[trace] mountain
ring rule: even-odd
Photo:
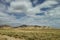
[[[48,26],[44,26],[34,25],[22,25],[17,27],[20,28],[18,27],[25,28],[37,28],[46,29],[50,29],[52,28]]]
[[[32,29],[30,28],[36,29],[34,28],[43,29],[51,29],[53,28],[48,26],[44,26],[34,25],[22,25],[14,27],[13,26],[5,25],[0,25],[0,28],[7,28],[5,29],[12,28],[23,28]]]
[[[12,26],[6,25],[0,25],[0,28],[6,27],[10,27]]]

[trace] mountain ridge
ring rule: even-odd
[[[0,25],[0,28],[36,28],[47,29],[51,29],[51,27],[49,26],[45,26],[33,25],[22,25],[14,27],[9,25]]]

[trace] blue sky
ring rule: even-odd
[[[0,0],[0,25],[6,25],[4,24],[8,25],[17,26],[25,24],[28,25],[36,25],[47,26],[51,26],[59,28],[60,26],[60,1],[58,0]]]

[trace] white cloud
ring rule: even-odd
[[[17,12],[22,13],[22,12],[26,14],[28,16],[37,17],[35,15],[36,13],[40,13],[44,11],[39,10],[44,7],[48,7],[52,8],[52,5],[57,4],[59,4],[55,1],[51,1],[49,0],[44,2],[44,3],[33,8],[31,2],[28,0],[17,0],[13,2],[11,2],[11,6],[9,8],[9,12],[15,12],[13,13]],[[47,13],[46,11],[45,13]],[[52,15],[52,14],[51,13],[51,15]],[[38,15],[38,17],[39,17],[39,16]]]
[[[53,9],[52,7],[54,6],[51,6],[59,3],[55,1],[48,0],[41,4],[36,6],[37,7],[32,7],[32,5],[30,1],[31,0],[18,0],[12,1],[12,2],[10,1],[12,0],[7,0],[7,2],[10,2],[12,3],[10,3],[12,5],[7,9],[9,10],[6,10],[8,12],[4,12],[1,10],[5,10],[5,6],[5,5],[0,4],[1,5],[0,8],[0,21],[1,23],[0,24],[5,24],[14,25],[14,26],[23,24],[36,25],[41,25],[54,26],[56,25],[57,26],[60,22],[59,23],[60,19],[59,20],[60,16],[60,6],[57,7]],[[20,13],[22,12],[24,13],[28,16],[25,16],[19,19],[16,19],[16,16],[12,15],[8,15],[8,13],[12,13],[10,14],[14,13],[12,14],[17,13],[15,14]],[[49,9],[47,13],[47,11],[42,11],[39,9],[43,8],[46,7],[52,8],[50,11]],[[43,12],[46,14],[42,16],[38,16],[35,14],[39,13],[42,13]],[[3,8],[2,9],[2,7],[3,7]]]
[[[0,3],[0,11],[4,11],[6,8],[4,4]]]
[[[22,0],[24,1],[20,0],[22,1],[17,1],[11,2],[11,6],[9,7],[9,11],[12,12],[24,12],[27,13],[25,12],[33,6],[31,4],[30,1],[26,1]]]
[[[37,17],[37,16],[35,15],[36,13],[41,13],[41,12],[44,12],[44,11],[39,10],[42,8],[46,7],[46,8],[49,7],[50,8],[54,7],[52,5],[55,5],[59,3],[55,1],[50,1],[50,0],[46,1],[43,4],[38,5],[35,7],[34,8],[28,9],[27,14],[28,16]],[[47,11],[45,11],[45,14],[47,14]],[[52,15],[52,14],[51,14]],[[38,17],[39,17],[39,16]],[[41,16],[40,17],[41,17]]]
[[[7,25],[14,23],[18,23],[19,21],[13,16],[11,16],[5,13],[1,12],[0,13],[0,21],[1,23],[0,24],[9,24]]]
[[[60,7],[59,6],[49,11],[48,12],[49,15],[52,14],[51,16],[60,16]]]

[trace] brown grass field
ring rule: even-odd
[[[34,28],[36,27],[23,27],[21,28],[0,28],[0,40],[60,40],[60,29],[42,29],[38,27]]]

